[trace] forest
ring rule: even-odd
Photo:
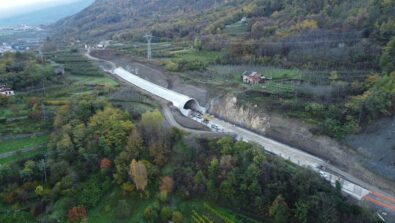
[[[395,110],[395,0],[132,0],[97,0],[88,8],[49,27],[56,34],[45,42],[43,54],[38,56],[31,53],[6,53],[0,57],[0,83],[10,87],[18,93],[13,97],[0,96],[0,223],[27,222],[89,222],[100,223],[153,222],[195,223],[232,222],[305,223],[311,222],[334,223],[339,222],[356,223],[381,222],[373,211],[362,206],[359,202],[343,195],[339,181],[334,187],[313,170],[299,166],[265,151],[262,147],[227,137],[205,138],[171,127],[161,112],[159,102],[106,74],[84,56],[82,50],[85,44],[94,45],[103,40],[111,40],[109,51],[128,56],[144,65],[158,67],[186,83],[207,89],[209,98],[230,94],[236,98],[238,105],[247,107],[259,114],[276,114],[311,125],[312,136],[325,135],[340,141],[384,117],[394,117]],[[257,71],[268,77],[268,82],[253,86],[243,83],[239,77],[246,71]],[[146,51],[145,33],[153,33],[153,61],[145,62]],[[60,66],[62,70],[61,75],[54,72]]]
[[[1,215],[1,222],[21,222],[37,220],[48,222],[92,222],[90,213],[97,207],[104,204],[99,216],[105,219],[115,219],[119,222],[126,222],[129,218],[134,222],[139,216],[146,222],[166,222],[170,219],[174,222],[310,222],[376,222],[375,218],[370,212],[350,203],[340,192],[340,184],[336,189],[319,176],[308,169],[297,167],[288,162],[264,153],[261,148],[227,137],[214,140],[196,138],[177,129],[169,129],[159,110],[146,111],[138,120],[132,120],[126,112],[112,106],[106,99],[96,99],[88,94],[76,98],[59,108],[55,115],[46,156],[39,156],[6,165],[0,165],[0,171],[2,207],[13,207],[7,211],[8,215]],[[120,191],[115,200],[108,201],[106,194],[116,190]],[[199,201],[201,205],[189,207],[188,202]],[[113,204],[115,208],[108,208],[107,202]]]

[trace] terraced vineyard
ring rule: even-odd
[[[45,151],[46,145],[49,139],[49,134],[43,134],[38,136],[34,135],[25,137],[5,140],[0,141],[0,164],[4,164],[28,158],[41,154]]]

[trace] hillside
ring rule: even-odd
[[[387,0],[324,0],[320,1],[284,0],[168,1],[127,1],[119,0],[114,3],[109,1],[97,1],[84,11],[57,23],[57,38],[68,41],[76,38],[93,43],[106,39],[112,39],[111,50],[141,60],[146,58],[146,43],[142,36],[149,31],[154,35],[153,52],[153,62],[191,84],[207,89],[209,93],[211,113],[235,123],[255,130],[270,137],[302,149],[336,163],[343,164],[341,157],[329,145],[333,143],[340,150],[347,152],[347,148],[337,144],[351,144],[363,157],[366,152],[373,153],[381,149],[392,155],[395,145],[379,132],[375,132],[369,139],[376,142],[361,150],[359,140],[346,141],[347,136],[361,134],[373,123],[386,117],[392,119],[395,113],[395,65],[393,60],[395,53],[395,2]],[[395,179],[389,172],[394,171],[393,160],[370,155],[369,163],[361,161],[362,165],[387,178]],[[256,71],[271,79],[267,82],[254,85],[243,83],[239,76],[246,71]],[[390,126],[382,126],[383,131],[392,132]],[[382,142],[388,145],[384,150],[381,146]],[[223,104],[230,105],[224,110]],[[106,52],[111,56],[115,52]]]
[[[71,38],[78,38],[87,40],[101,38],[110,38],[116,34],[124,32],[128,30],[139,30],[145,27],[153,26],[153,24],[167,21],[181,17],[193,17],[199,11],[209,9],[214,5],[215,0],[197,0],[171,0],[167,1],[163,0],[153,0],[149,1],[137,0],[98,0],[93,4],[81,12],[69,18],[64,19],[55,24],[54,27],[58,31],[58,35],[66,39]]]
[[[88,6],[93,3],[94,0],[81,0],[65,5],[57,6],[49,8],[38,10],[20,15],[13,16],[8,18],[4,18],[0,19],[0,26],[12,26],[21,24],[34,25],[47,25],[55,22],[63,18],[74,14],[80,11]]]
[[[255,39],[274,36],[285,38],[313,28],[341,32],[360,31],[363,38],[373,35],[383,41],[388,40],[390,36],[394,34],[393,30],[395,9],[393,1],[371,0],[356,1],[352,0],[340,1],[308,1],[294,0],[290,1],[256,0],[188,0],[184,1],[176,0],[152,0],[148,1],[136,0],[118,0],[114,1],[104,0],[98,0],[85,10],[69,18],[62,20],[55,25],[59,31],[66,31],[69,36],[75,35],[87,38],[106,36],[111,36],[117,32],[133,34],[132,36],[136,36],[135,31],[151,30],[159,37],[184,37],[189,35],[204,34],[222,34],[226,26],[234,23],[244,16],[248,18],[248,33]],[[124,38],[130,37],[125,34]]]
[[[174,40],[180,39],[191,41],[197,38],[201,43],[200,49],[219,51],[225,51],[226,55],[220,63],[233,64],[272,64],[284,67],[312,67],[320,69],[330,69],[375,70],[379,68],[379,57],[383,47],[395,33],[395,3],[391,1],[374,0],[318,1],[308,1],[294,0],[290,1],[254,0],[235,0],[221,1],[209,0],[187,1],[173,0],[167,1],[163,0],[147,1],[134,0],[130,1],[124,0],[109,1],[105,0],[98,0],[85,10],[71,17],[62,20],[53,26],[57,33],[56,38],[68,41],[74,39],[81,39],[89,42],[107,39],[122,41],[139,41],[146,32],[152,32],[155,37],[155,41]],[[246,18],[241,22],[242,17]]]

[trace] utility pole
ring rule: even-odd
[[[152,59],[152,55],[151,42],[153,36],[151,35],[153,34],[147,34],[143,37],[145,37],[147,41],[147,59],[150,60]]]
[[[43,174],[44,182],[47,183],[47,154],[45,154],[44,157],[44,159],[41,159],[39,162],[39,167],[42,172],[43,170]]]
[[[45,122],[47,120],[45,106],[43,101],[45,100],[46,91],[45,90],[45,79],[42,79],[43,94],[43,98],[41,102],[41,107],[43,114],[43,118]]]

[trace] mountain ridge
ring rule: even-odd
[[[30,12],[9,17],[0,19],[0,26],[10,26],[23,24],[32,25],[48,25],[52,23],[56,22],[60,19],[71,16],[92,4],[95,0],[78,0],[80,1],[70,3],[65,5],[56,6],[44,9],[41,9]]]

